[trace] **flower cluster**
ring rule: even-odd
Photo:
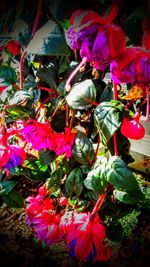
[[[67,211],[61,215],[61,213],[57,213],[54,203],[52,199],[48,197],[48,193],[45,186],[40,187],[38,193],[37,197],[28,197],[26,200],[27,203],[26,208],[26,223],[32,227],[37,238],[42,241],[47,245],[51,245],[62,241],[62,238],[64,238],[66,242],[67,251],[73,256],[78,258],[81,261],[93,260],[94,261],[105,261],[109,259],[111,254],[109,248],[104,245],[103,241],[106,236],[105,228],[101,221],[99,216],[94,214],[94,215],[89,212],[87,213],[80,213],[71,211]],[[65,206],[67,204],[65,200]]]
[[[33,148],[37,150],[40,150],[46,148],[55,152],[57,156],[64,154],[66,155],[66,158],[70,158],[72,155],[72,147],[74,143],[76,137],[76,133],[72,132],[70,128],[65,128],[65,133],[55,133],[51,127],[49,122],[41,123],[35,120],[28,120],[25,124],[21,132],[26,141],[31,143]]]

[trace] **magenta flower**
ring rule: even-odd
[[[67,248],[71,255],[77,257],[79,260],[84,261],[90,260],[97,261],[105,261],[109,259],[110,257],[110,252],[109,248],[105,247],[103,243],[103,239],[106,237],[105,228],[102,224],[98,215],[96,215],[92,217],[90,213],[85,213],[77,214],[79,213],[75,213],[73,214],[69,214],[68,217],[68,221],[67,219],[67,215],[62,218],[61,219],[60,227],[63,229],[65,235]]]
[[[23,131],[22,129],[21,132],[27,141],[31,143],[33,148],[37,150],[40,150],[45,148],[49,148],[50,150],[54,150],[55,146],[55,139],[51,128],[49,122],[47,122],[43,124],[40,123],[35,120],[30,120],[25,123]]]
[[[136,47],[132,47],[130,48],[126,48],[126,49],[118,58],[118,59],[113,60],[110,65],[110,72],[112,80],[117,83],[134,83],[142,85],[147,85],[150,81],[150,53],[147,52],[141,48]]]
[[[34,216],[33,222],[34,226],[33,226],[35,233],[39,240],[44,241],[46,245],[50,245],[61,242],[62,241],[62,237],[61,232],[59,226],[60,219],[60,215],[58,215],[53,211],[44,210],[35,217]]]
[[[69,128],[65,128],[65,133],[56,133],[54,136],[56,145],[55,149],[55,153],[58,155],[62,155],[65,154],[66,156],[66,158],[70,158],[72,155],[72,147],[74,143],[76,137],[76,133],[71,132],[71,129]]]
[[[46,188],[45,186],[39,188],[38,195],[35,197],[31,196],[26,199],[27,204],[26,207],[26,221],[28,225],[33,225],[33,221],[37,215],[38,216],[42,211],[49,210],[54,210],[53,200],[50,198],[46,198],[47,193]]]
[[[71,24],[72,24],[68,30],[67,35],[70,45],[72,49],[76,49],[80,51],[81,58],[86,57],[88,62],[89,62],[96,68],[100,70],[105,70],[109,64],[112,59],[119,56],[125,49],[125,36],[123,31],[120,27],[116,25],[110,24],[113,17],[105,19],[95,12],[88,10],[82,11],[80,10],[73,13],[71,19]]]

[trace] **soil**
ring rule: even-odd
[[[0,209],[0,266],[3,267],[7,266],[24,267],[51,267],[55,266],[66,267],[105,267],[109,266],[116,267],[128,267],[132,266],[141,267],[148,267],[150,258],[150,215],[148,211],[146,211],[140,216],[143,216],[140,221],[133,233],[132,237],[124,241],[124,242],[120,248],[117,244],[113,245],[111,261],[107,262],[85,263],[77,261],[76,259],[72,257],[66,252],[65,243],[63,242],[59,244],[44,248],[41,243],[37,243],[34,237],[32,229],[26,225],[25,218],[25,212],[24,208],[18,209],[10,208],[4,204]],[[25,197],[36,194],[40,183],[32,182],[26,179],[20,179],[18,185],[18,189],[23,195]]]

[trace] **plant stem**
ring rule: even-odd
[[[60,105],[64,100],[64,98],[61,100],[60,100],[53,113],[51,116],[52,119],[55,115]]]
[[[113,136],[114,148],[115,157],[116,156],[118,156],[118,151],[117,142],[117,138],[116,131]],[[114,100],[117,100],[118,95],[117,92],[117,85],[114,81],[113,83],[114,93]]]
[[[31,38],[33,38],[35,33],[36,32],[40,17],[42,5],[42,0],[39,0],[38,8],[35,21],[31,36]]]
[[[80,63],[73,71],[67,80],[65,86],[66,91],[69,91],[71,86],[70,85],[71,81],[76,74],[80,69],[82,66],[85,66],[87,59],[86,57],[83,57],[82,61]]]
[[[23,65],[25,57],[27,53],[25,49],[21,57],[20,62],[20,91],[23,87],[23,79],[24,81],[23,72]]]
[[[100,194],[98,199],[95,205],[91,214],[92,217],[95,216],[95,215],[102,205],[104,201],[107,194],[108,193],[102,193],[104,194]]]
[[[146,108],[146,115],[145,122],[148,121],[150,110],[150,106],[149,93],[149,88],[150,87],[146,86],[146,99],[147,103]]]

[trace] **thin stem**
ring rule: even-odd
[[[49,101],[52,97],[52,95],[48,97],[47,97],[44,102],[40,104],[40,106],[37,110],[34,116],[35,118],[41,108],[43,108],[45,103]]]
[[[116,131],[113,136],[114,150],[115,156],[118,156],[118,151],[117,142],[117,138]],[[114,92],[114,96],[113,99],[116,100],[117,100],[118,96],[117,89],[117,85],[114,81],[113,83]]]
[[[74,124],[75,114],[76,111],[74,110],[71,111],[72,113],[70,124],[70,128],[72,129]]]
[[[24,88],[23,87],[23,83],[24,79],[23,74],[23,65],[25,57],[27,53],[25,49],[21,57],[20,62],[20,89]]]
[[[41,12],[42,4],[42,0],[39,0],[38,8],[35,21],[31,36],[31,38],[33,38],[38,26],[39,21]]]
[[[60,100],[53,113],[51,116],[52,119],[54,117],[56,113],[59,108],[60,104],[64,101],[64,97],[62,100]]]
[[[54,90],[53,89],[41,86],[36,87],[41,90],[44,90],[54,94],[56,94],[58,93]]]
[[[149,93],[149,88],[150,87],[146,86],[146,98],[147,102],[146,109],[146,115],[145,122],[148,121],[150,110],[150,106]]]
[[[93,162],[95,163],[95,162],[97,158],[98,153],[100,144],[100,135],[98,133],[98,141],[95,153]]]
[[[91,214],[92,217],[95,215],[102,205],[104,201],[107,194],[108,193],[102,193],[104,194],[100,194],[98,199],[95,205]]]
[[[69,121],[68,123],[69,119],[69,108],[68,104],[65,105],[66,113],[66,124],[65,122],[67,128],[68,126],[69,128]]]
[[[86,57],[83,57],[82,61],[80,63],[73,71],[67,80],[65,86],[66,91],[69,91],[71,86],[70,85],[71,81],[76,74],[80,69],[82,66],[85,66],[87,59]]]

